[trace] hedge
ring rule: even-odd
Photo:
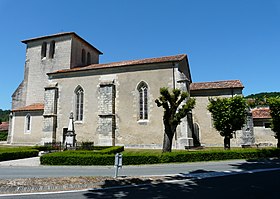
[[[0,161],[12,160],[16,159],[27,158],[34,157],[38,156],[39,151],[35,149],[28,149],[18,148],[16,149],[12,148],[14,149],[4,150],[0,150]]]
[[[114,154],[109,155],[105,155],[95,154],[96,155],[90,154],[73,154],[75,153],[70,154],[66,154],[62,152],[58,153],[53,153],[44,155],[40,157],[41,164],[44,165],[113,165],[114,163],[114,158],[115,158]]]
[[[207,161],[225,160],[232,159],[254,159],[276,157],[280,157],[280,149],[243,149],[241,150],[225,150],[193,151],[185,151],[166,153],[162,154],[148,153],[147,152],[143,153],[140,152],[136,153],[123,153],[123,165],[155,164],[164,163],[186,162]],[[56,153],[48,154],[41,156],[41,164],[54,165],[114,165],[114,154],[103,154],[87,151],[68,151],[66,152],[60,152]]]
[[[57,152],[44,155],[40,157],[41,164],[54,165],[113,165],[114,163],[115,154],[124,151],[124,147],[122,146],[116,146],[114,147],[100,147],[101,150],[94,151],[78,150],[76,151],[72,150],[61,152]]]

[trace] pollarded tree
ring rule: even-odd
[[[171,93],[169,92],[168,88],[160,88],[160,93],[161,95],[158,99],[154,100],[158,107],[163,107],[164,109],[163,121],[164,125],[164,131],[163,152],[171,152],[172,148],[172,141],[177,127],[180,123],[182,118],[183,118],[194,108],[195,104],[195,99],[191,98],[188,98],[189,96],[187,92],[183,92],[179,89],[173,89]]]
[[[270,110],[270,114],[272,118],[272,129],[275,133],[275,137],[278,141],[277,146],[277,148],[280,148],[280,97],[270,97],[272,98],[268,98],[267,100]]]
[[[245,99],[241,96],[233,96],[235,97],[227,98],[209,98],[209,102],[208,109],[211,113],[212,114],[213,124],[216,129],[216,130],[220,132],[220,135],[224,137],[224,148],[226,149],[230,149],[230,140],[233,136],[233,134],[236,130],[240,130],[242,128],[246,121],[247,111],[247,105]]]

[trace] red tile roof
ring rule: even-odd
[[[40,103],[35,103],[27,106],[12,110],[12,112],[27,111],[33,111],[44,110],[44,104]]]
[[[251,110],[253,118],[271,118],[270,111],[270,109],[266,107],[267,108],[256,108]]]
[[[176,62],[181,61],[186,58],[187,58],[187,55],[185,54],[179,54],[181,55],[169,56],[162,57],[156,58],[151,58],[136,60],[132,60],[116,62],[101,64],[94,64],[84,67],[79,67],[71,69],[60,70],[52,73],[47,73],[49,74],[62,73],[77,71],[82,71],[98,69],[103,68],[122,67],[135,65],[152,64],[159,63]]]
[[[0,124],[0,131],[8,131],[9,126],[9,122],[2,122],[2,124]]]
[[[190,88],[190,90],[194,91],[195,90],[202,90],[219,89],[236,88],[244,88],[240,80],[228,80],[224,81],[220,81],[210,82],[205,82],[191,83]]]

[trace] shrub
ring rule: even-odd
[[[147,155],[142,155],[138,154],[140,155],[123,155],[123,159],[122,161],[123,165],[131,165],[148,164],[157,164],[161,162],[160,159],[161,159],[159,155],[153,155],[155,154]]]
[[[96,153],[105,154],[114,154],[119,153],[124,151],[124,146],[113,146],[115,147],[111,147],[103,149],[99,151],[94,152]]]
[[[18,149],[11,148],[13,149],[4,150],[0,150],[0,161],[12,160],[17,159],[25,158],[34,157],[38,156],[39,151],[35,149],[30,149],[16,148]]]
[[[7,141],[8,133],[7,131],[3,131],[5,132],[0,132],[0,141]]]
[[[220,150],[198,151],[176,151],[169,153],[161,153],[152,151],[145,150],[142,154],[140,149],[138,152],[123,152],[123,165],[155,164],[161,163],[184,162],[209,161],[221,160],[236,159],[253,159],[275,157],[280,157],[280,149],[242,149],[240,150]],[[110,152],[118,153],[122,151],[124,147],[111,147],[111,151],[107,148],[98,152],[90,151],[71,151],[59,152],[45,155],[41,157],[41,164],[58,165],[114,165],[114,154]]]
[[[72,153],[58,152],[57,153],[53,153],[44,155],[40,157],[41,164],[44,165],[93,165],[113,165],[115,156],[113,154],[109,155],[92,154],[86,153],[85,154],[81,153],[76,154]]]
[[[113,165],[114,163],[115,154],[124,151],[124,147],[122,146],[117,146],[113,147],[103,147],[98,149],[103,149],[101,150],[96,151],[82,150],[71,150],[62,152],[58,152],[44,155],[40,157],[41,164],[56,165]]]

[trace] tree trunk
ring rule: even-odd
[[[173,132],[171,127],[165,127],[165,130],[163,144],[163,148],[162,152],[164,153],[165,152],[171,152],[172,148],[172,142],[175,132],[174,130]]]
[[[277,140],[278,140],[277,144],[277,148],[280,148],[280,136],[278,136]]]
[[[230,136],[225,136],[224,139],[224,148],[225,150],[229,150],[230,148]]]

